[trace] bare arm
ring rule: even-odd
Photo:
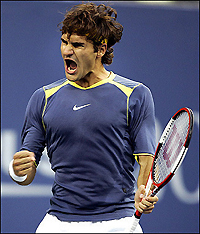
[[[26,151],[20,151],[16,153],[15,154],[13,157],[13,168],[15,175],[20,176],[22,176],[27,175],[27,176],[26,180],[22,182],[18,182],[16,181],[11,177],[13,180],[14,181],[20,185],[26,185],[30,184],[33,180],[35,176],[36,172],[36,167],[34,162],[35,160],[35,156],[33,152],[28,151],[24,150]]]
[[[154,204],[158,201],[158,197],[156,196],[152,197],[148,196],[144,198],[145,190],[145,186],[148,179],[149,173],[150,172],[153,160],[153,157],[148,155],[143,155],[139,156],[139,162],[140,168],[137,182],[138,188],[138,189],[135,195],[135,206],[137,210],[141,213],[147,213],[145,214],[151,213],[154,207]]]
[[[140,166],[140,167],[137,183],[138,189],[140,186],[141,185],[146,185],[148,179],[149,173],[150,172],[153,161],[153,157],[151,156],[142,155],[140,156],[139,157],[139,162],[138,162]]]

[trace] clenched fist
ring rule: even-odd
[[[141,185],[138,189],[135,195],[135,208],[141,213],[148,214],[152,212],[154,208],[154,206],[157,202],[158,201],[158,197],[156,196],[153,197],[149,196],[144,197],[146,196],[144,196],[145,192],[145,186],[143,185]]]
[[[24,182],[20,182],[19,184],[23,185],[27,185],[31,183],[34,178],[36,172],[35,161],[35,154],[32,152],[25,150],[24,151],[20,151],[14,154],[13,159],[13,168],[15,175],[20,176],[18,177],[27,175],[27,180]]]

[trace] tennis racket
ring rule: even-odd
[[[181,164],[187,152],[190,141],[192,135],[193,127],[193,113],[191,109],[185,107],[177,111],[169,121],[164,130],[159,141],[155,154],[154,160],[152,166],[147,183],[145,189],[145,195],[148,194],[152,184],[155,186],[150,196],[155,196],[159,191],[162,188],[170,181]],[[142,214],[136,209],[134,222],[130,231],[134,232],[139,222],[140,218]]]

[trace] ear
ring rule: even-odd
[[[99,46],[97,54],[97,57],[103,57],[106,52],[107,48],[107,44],[105,43],[103,43],[103,44]]]

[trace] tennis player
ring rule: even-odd
[[[117,13],[112,7],[102,4],[98,6],[93,3],[88,3],[75,6],[67,12],[61,25],[61,52],[64,63],[66,78],[57,81],[41,88],[34,92],[27,106],[22,134],[22,145],[20,151],[15,154],[9,166],[9,172],[12,179],[20,185],[29,185],[33,180],[43,151],[46,146],[52,170],[56,173],[52,191],[53,195],[50,201],[50,207],[37,229],[36,233],[63,233],[84,232],[89,233],[130,232],[135,208],[142,213],[151,213],[158,198],[154,197],[144,197],[144,189],[152,163],[155,150],[155,124],[154,103],[150,90],[143,84],[121,76],[105,69],[104,64],[111,65],[113,57],[113,45],[121,39],[123,28],[121,24],[116,21]],[[133,173],[136,158],[140,166],[139,175],[136,182]],[[139,224],[135,232],[143,233]]]

